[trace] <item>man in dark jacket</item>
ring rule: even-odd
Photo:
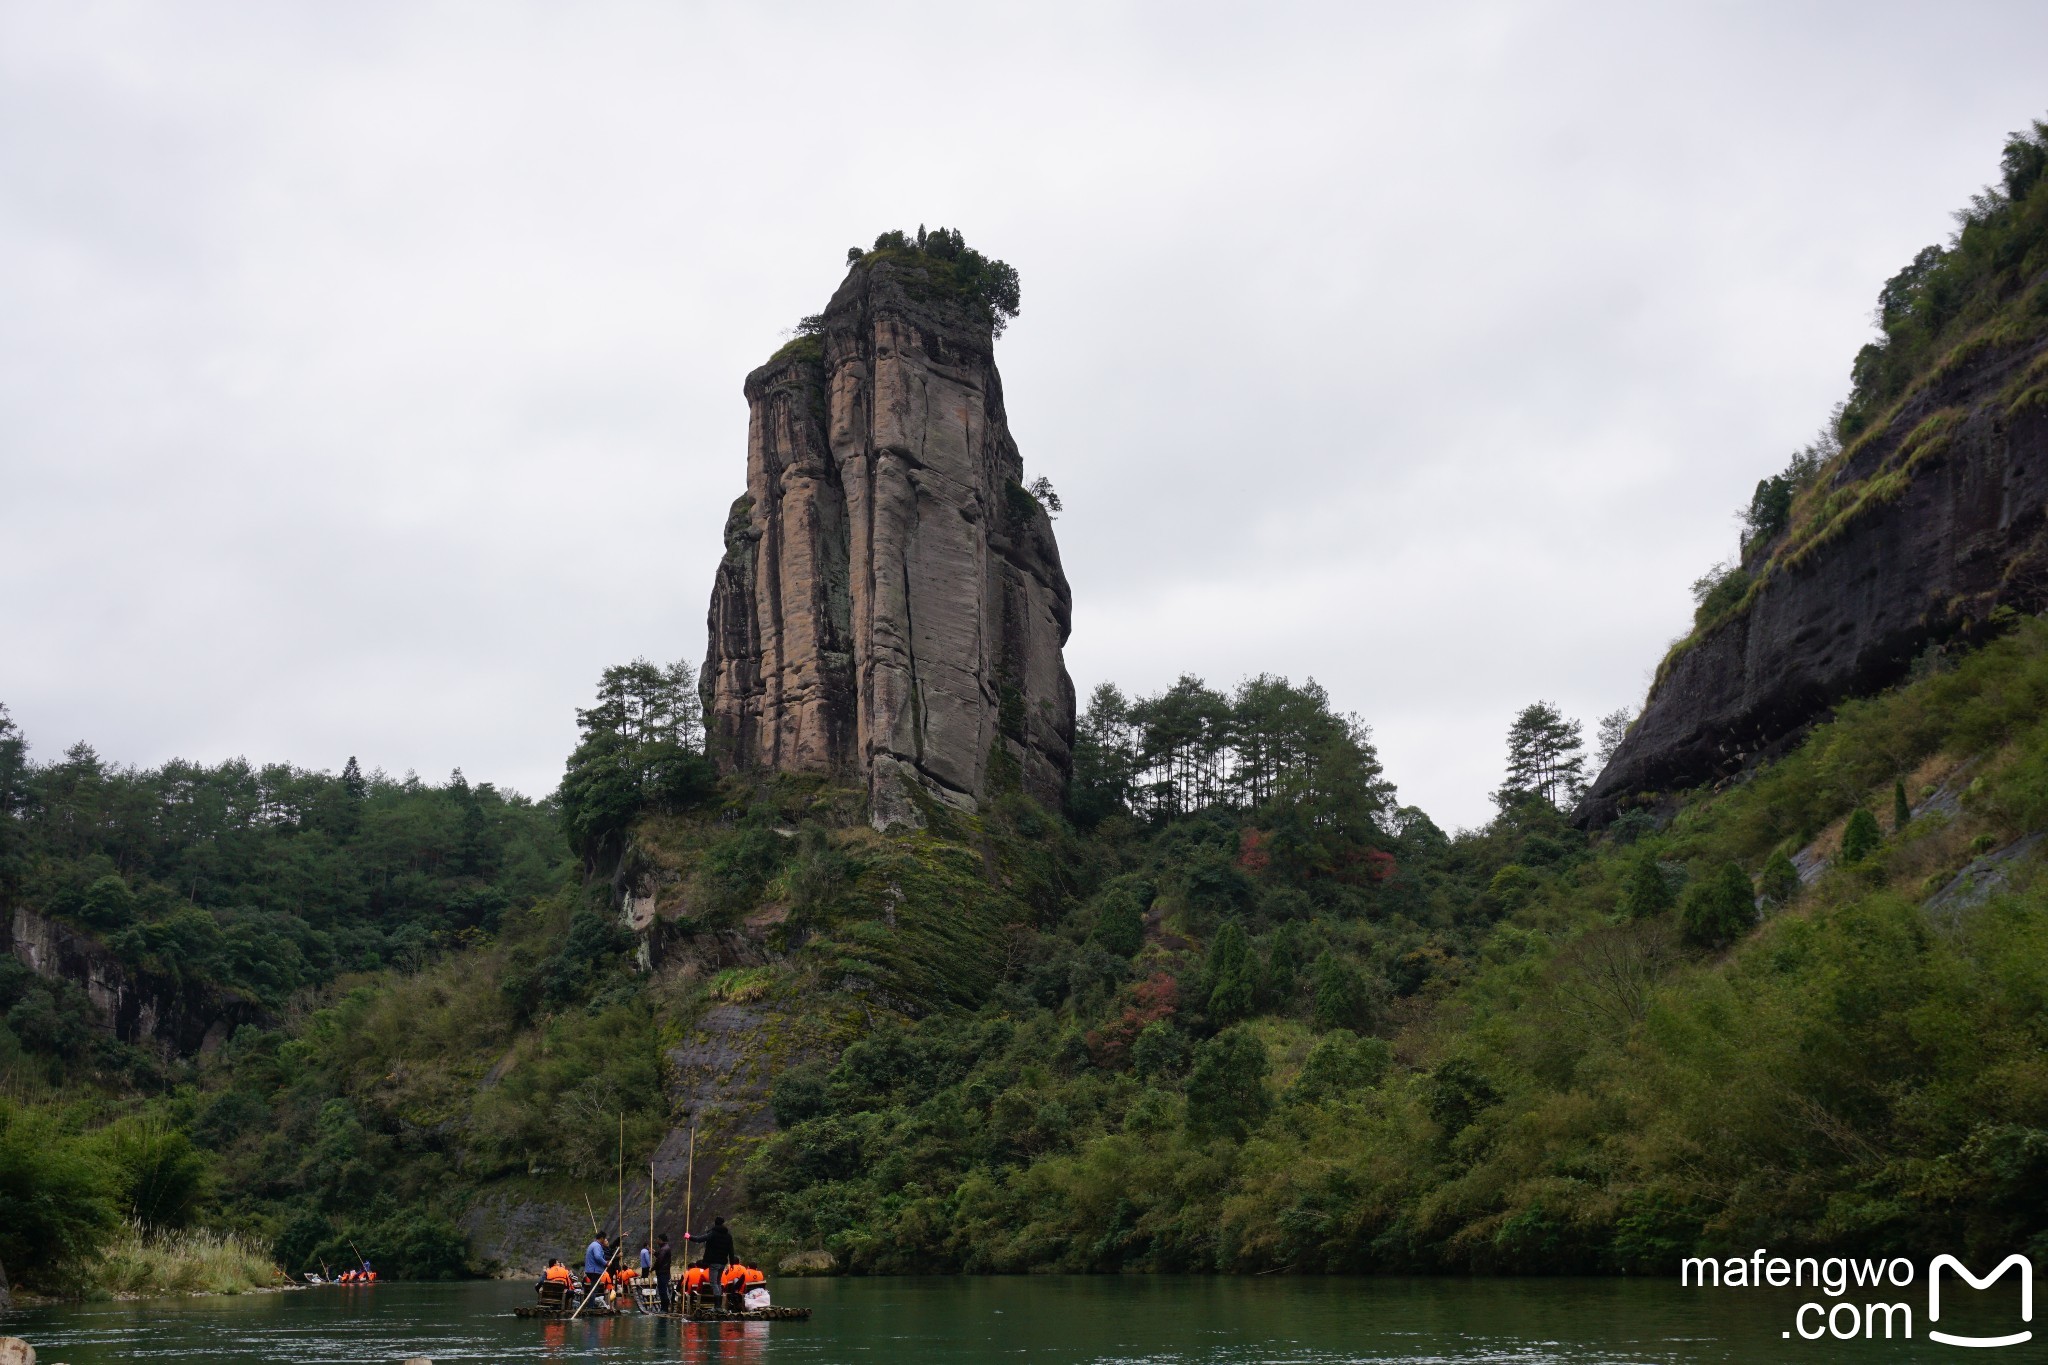
[[[666,1233],[657,1235],[653,1253],[653,1271],[656,1279],[659,1303],[663,1312],[673,1311],[671,1280],[672,1268],[672,1249]]]
[[[712,1286],[717,1286],[724,1268],[734,1260],[734,1246],[732,1237],[723,1217],[717,1217],[708,1233],[701,1238],[695,1238],[693,1234],[685,1231],[685,1240],[698,1240],[702,1242],[703,1248],[699,1263],[710,1272]]]

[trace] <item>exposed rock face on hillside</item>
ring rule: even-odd
[[[1902,678],[1927,645],[1982,632],[1998,607],[2033,613],[2048,606],[2048,401],[2048,349],[2037,343],[1990,347],[1925,384],[1879,432],[1851,447],[1821,487],[1843,505],[1824,530],[1802,545],[1769,549],[1770,563],[1747,608],[1710,630],[1667,664],[1639,720],[1598,778],[1578,812],[1581,823],[1603,824],[1638,794],[1685,788],[1729,774],[1798,733],[1840,700],[1881,690]]]
[[[70,981],[82,988],[107,1028],[120,1041],[154,1049],[167,1056],[186,1056],[216,1047],[245,1023],[273,1029],[278,1021],[254,1001],[229,992],[182,986],[178,982],[131,971],[93,936],[33,911],[18,907],[0,918],[0,948],[46,979]]]
[[[856,263],[824,313],[822,334],[797,340],[745,380],[750,412],[747,493],[733,505],[712,597],[702,687],[711,752],[726,769],[820,773],[867,783],[874,824],[920,823],[913,791],[963,809],[1008,786],[1057,802],[1070,769],[1075,696],[1060,653],[1071,628],[1071,600],[1048,515],[1024,489],[1021,457],[1007,426],[989,319],[981,306],[933,287],[915,257],[877,257]]]

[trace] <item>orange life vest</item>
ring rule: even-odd
[[[750,1287],[765,1282],[765,1274],[757,1268],[747,1267],[743,1270],[744,1283]]]
[[[701,1266],[691,1266],[686,1269],[683,1279],[684,1288],[693,1290],[700,1288],[709,1280],[709,1272]]]
[[[572,1275],[566,1266],[558,1264],[548,1268],[544,1277],[551,1282],[565,1284],[572,1283]]]
[[[728,1287],[743,1281],[744,1273],[743,1268],[736,1263],[725,1269],[720,1279],[721,1286]]]

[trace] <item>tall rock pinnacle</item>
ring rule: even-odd
[[[815,773],[866,783],[873,824],[920,824],[919,795],[965,811],[1008,788],[1057,804],[1070,770],[1076,698],[1061,655],[1071,627],[1071,599],[1048,514],[1024,487],[1021,457],[1007,427],[988,305],[949,286],[948,263],[910,251],[879,251],[856,261],[820,319],[744,382],[750,409],[747,492],[733,504],[711,599],[701,688],[711,753],[724,770]]]

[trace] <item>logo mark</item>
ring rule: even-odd
[[[1936,1257],[1929,1267],[1929,1323],[1938,1321],[1940,1313],[1940,1277],[1943,1267],[1951,1268],[1973,1288],[1979,1290],[1987,1289],[2008,1270],[2018,1268],[2020,1284],[2022,1321],[2031,1322],[2033,1302],[2033,1269],[2027,1257],[2014,1253],[2001,1262],[1991,1273],[1979,1278],[1954,1256],[1945,1254]],[[1933,1340],[1944,1344],[1967,1347],[2001,1347],[2028,1342],[2032,1336],[2030,1329],[2001,1337],[1978,1337],[1954,1335],[1930,1328],[1928,1335]]]

